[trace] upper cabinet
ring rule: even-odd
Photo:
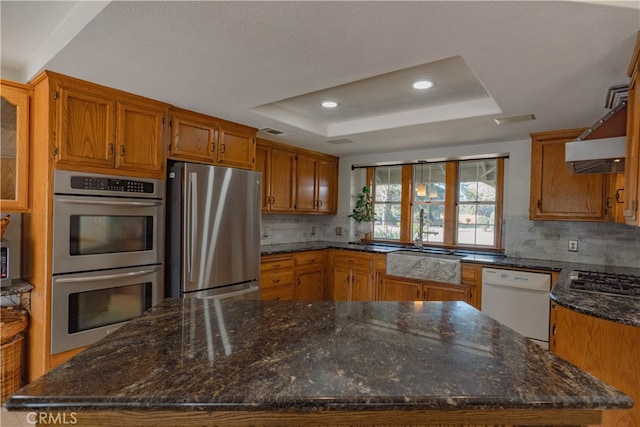
[[[532,134],[531,179],[530,206],[530,219],[535,220],[601,221],[607,220],[606,199],[608,184],[608,174],[594,174],[574,175],[569,172],[565,162],[565,144],[579,136],[585,129],[571,129],[559,131],[538,133]]]
[[[638,214],[638,205],[640,198],[640,84],[638,84],[638,76],[640,69],[640,31],[637,38],[635,47],[628,70],[628,74],[631,78],[629,88],[627,114],[627,148],[625,162],[624,207],[623,213],[627,224],[631,225],[640,226],[640,217]]]
[[[335,157],[316,154],[298,154],[297,160],[296,183],[296,208],[297,212],[312,213],[333,214],[337,214],[337,193],[338,171],[338,161]]]
[[[284,145],[276,144],[269,141],[258,139],[256,150],[256,171],[262,172],[263,177],[262,184],[262,212],[283,213],[295,213],[295,192],[296,154],[295,150]]]
[[[262,212],[267,213],[329,214],[337,214],[338,174],[339,159],[337,157],[305,150],[266,140],[258,140],[257,152],[256,169],[263,173],[262,204]]]
[[[4,80],[0,80],[1,111],[0,178],[0,202],[3,211],[24,212],[28,210],[28,185],[29,151],[30,107],[31,90],[28,86]]]
[[[164,177],[165,119],[168,115],[168,104],[163,103],[73,78],[46,71],[35,79],[35,99],[39,116],[37,125],[48,128],[49,144],[56,168],[121,174],[125,173],[137,176]]]
[[[256,129],[222,120],[194,112],[178,108],[172,108],[170,124],[171,128],[171,141],[169,151],[169,158],[176,160],[192,161],[210,164],[247,169],[254,169],[256,152]]]

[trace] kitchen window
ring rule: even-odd
[[[483,159],[437,162],[427,162],[401,165],[369,167],[367,175],[372,191],[373,204],[377,217],[369,240],[413,244],[418,237],[422,214],[422,240],[424,244],[458,248],[468,247],[473,248],[501,249],[501,234],[504,158]]]

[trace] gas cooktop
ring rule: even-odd
[[[586,291],[619,295],[624,296],[640,297],[640,276],[596,272],[575,270],[571,272],[571,279],[570,288],[574,290]]]

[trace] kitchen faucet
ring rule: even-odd
[[[424,231],[424,208],[421,208],[419,216],[419,231],[417,236],[415,240],[415,246],[422,250],[423,246],[423,238],[424,234],[431,235],[437,235],[440,233],[437,231]],[[430,225],[431,221],[429,221],[428,226]]]

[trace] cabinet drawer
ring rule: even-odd
[[[294,261],[293,256],[289,255],[287,256],[273,257],[265,258],[267,257],[262,258],[261,263],[261,271],[277,270],[284,269],[293,269],[294,265]]]
[[[266,288],[275,286],[288,285],[293,285],[293,271],[289,270],[291,271],[276,272],[265,274],[261,276],[260,284],[261,288]]]
[[[260,299],[267,300],[292,300],[294,295],[294,288],[292,284],[287,284],[289,285],[284,285],[268,287],[264,288],[263,286],[260,290]]]
[[[347,266],[353,268],[372,270],[373,265],[373,261],[371,255],[346,255],[341,252],[336,254],[334,261],[334,264],[338,266]]]
[[[313,264],[324,264],[326,261],[326,255],[325,251],[307,251],[305,252],[299,252],[294,254],[295,264],[297,267],[302,266]]]
[[[482,266],[480,265],[468,264],[462,263],[461,270],[461,279],[462,283],[469,284],[478,284],[480,279],[481,271]]]

